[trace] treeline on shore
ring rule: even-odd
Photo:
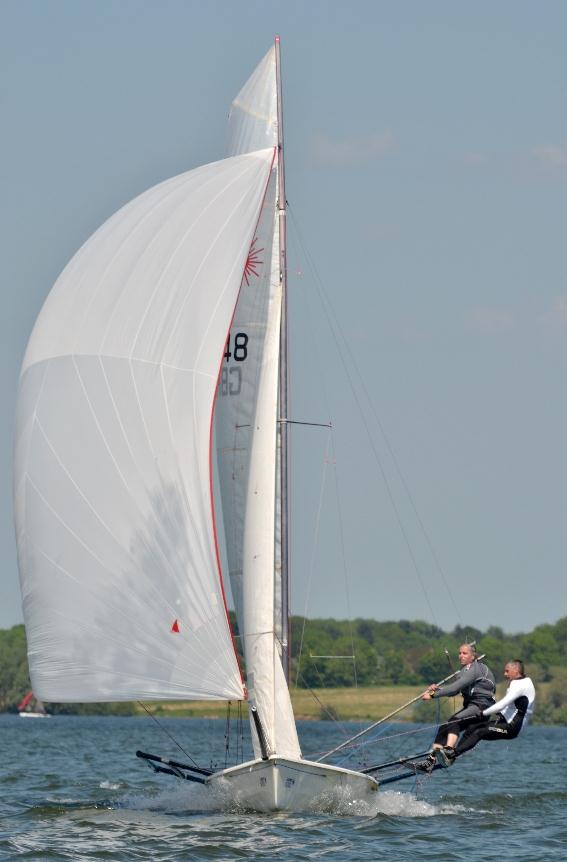
[[[486,653],[487,661],[501,682],[504,663],[511,658],[522,658],[535,683],[544,683],[536,714],[538,722],[567,724],[567,616],[552,625],[539,625],[531,633],[509,635],[494,626],[484,631],[471,627],[457,627],[450,633],[422,621],[381,622],[365,619],[346,621],[292,617],[292,680],[300,687],[314,689],[335,688],[424,685],[442,679],[458,668],[457,654],[460,643],[475,641],[480,652]],[[15,711],[20,700],[30,687],[27,662],[25,629],[22,624],[0,632],[0,711]],[[51,704],[51,712],[128,714],[135,710],[131,704],[113,704],[63,705]]]

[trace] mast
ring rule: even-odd
[[[280,516],[281,542],[281,621],[282,643],[282,663],[286,682],[289,681],[289,546],[288,461],[288,312],[287,287],[286,218],[285,174],[284,161],[283,132],[283,113],[280,46],[280,37],[276,35],[275,40],[278,140],[278,199],[277,203],[279,224],[279,264],[282,299],[280,335],[279,391]]]

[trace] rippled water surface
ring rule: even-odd
[[[272,816],[243,813],[233,809],[230,799],[212,799],[200,786],[154,774],[133,754],[137,748],[184,759],[168,738],[147,718],[54,717],[43,721],[0,715],[1,760],[0,773],[0,860],[230,860],[242,858],[290,860],[334,859],[348,862],[362,860],[469,860],[522,860],[526,862],[567,859],[567,792],[565,780],[567,728],[530,727],[516,742],[483,744],[449,770],[440,771],[416,784],[413,779],[378,792],[373,810],[361,810],[344,800],[335,813]],[[166,720],[163,725],[203,765],[209,766],[216,756],[224,766],[224,721]],[[332,746],[341,739],[335,723],[313,722],[299,725],[304,752]],[[406,737],[381,743],[368,757],[386,760]],[[430,734],[417,734],[418,749],[430,742]],[[398,725],[388,733],[408,729]]]

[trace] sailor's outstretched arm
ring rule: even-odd
[[[505,695],[498,702],[483,710],[483,716],[489,716],[502,711],[507,706],[514,703],[514,701],[523,693],[517,689],[521,689],[521,685],[514,685],[517,683],[521,683],[521,680],[512,680],[510,683]]]

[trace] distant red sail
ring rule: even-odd
[[[171,632],[178,633],[180,632],[179,624],[177,619],[175,619],[171,627]]]
[[[23,711],[26,707],[30,702],[34,696],[33,691],[29,691],[24,697],[18,706],[18,711]]]

